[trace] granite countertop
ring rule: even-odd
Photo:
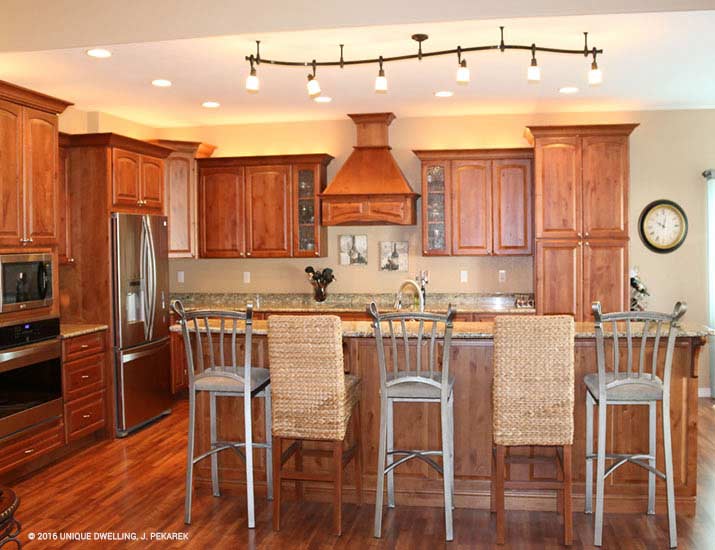
[[[492,339],[494,331],[494,322],[454,322],[452,339]],[[342,321],[343,337],[373,337],[374,333],[369,321]],[[704,337],[715,333],[712,329],[701,325],[681,323],[679,337]],[[575,325],[575,338],[595,338],[594,323],[578,322]],[[253,321],[253,335],[267,335],[268,321]],[[417,336],[417,322],[407,322],[408,336]],[[632,334],[634,338],[642,336],[642,329],[634,324]],[[180,332],[180,327],[177,323],[169,329],[173,332]],[[243,323],[238,323],[238,333],[242,334],[245,330]],[[218,323],[210,323],[211,328],[218,332],[219,328]],[[384,323],[383,333],[389,334],[388,324]],[[609,330],[604,329],[604,335],[608,336],[612,334]],[[401,335],[400,327],[395,325],[396,333]],[[625,330],[621,335],[620,331],[618,336],[625,336]]]
[[[80,323],[70,323],[60,322],[60,335],[62,339],[70,338],[107,330],[109,326],[102,324]]]

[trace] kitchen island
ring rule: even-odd
[[[457,507],[488,508],[490,494],[492,423],[491,395],[493,338],[493,322],[455,322],[449,367],[455,376],[455,502]],[[677,511],[691,515],[695,511],[697,463],[697,381],[699,356],[708,334],[707,328],[683,324],[675,347],[671,386],[671,416]],[[362,378],[361,410],[363,469],[363,487],[368,501],[374,500],[379,424],[379,375],[375,341],[370,323],[362,321],[343,321],[345,370]],[[597,371],[595,334],[593,323],[577,323],[575,338],[575,367],[574,508],[582,510],[585,473],[585,387],[582,381],[585,374]],[[427,404],[405,406],[395,404],[395,444],[397,448],[438,448],[440,442],[439,405]],[[416,460],[396,470],[396,499],[398,504],[442,506],[442,483],[436,472]],[[606,511],[646,512],[647,471],[626,464],[607,479]],[[619,406],[609,410],[610,431],[607,446],[615,452],[647,449],[647,407]],[[242,439],[242,401],[234,398],[218,398],[219,439]],[[556,502],[554,491],[519,491],[507,492],[506,508],[530,510],[555,510]],[[224,490],[243,490],[244,471],[241,459],[233,453],[223,453],[218,461]],[[550,464],[511,465],[511,478],[523,480],[553,478],[557,470]],[[254,322],[253,365],[267,367],[267,321]],[[197,406],[197,440],[201,449],[209,448],[208,399],[201,394]],[[257,450],[255,462],[258,492],[265,491],[265,454]],[[307,498],[330,499],[329,485],[306,485]],[[261,402],[254,403],[254,431],[257,441],[264,438]],[[174,346],[173,361],[184,361],[178,327],[173,325]],[[317,469],[330,467],[325,458],[304,458],[305,467]],[[197,483],[208,482],[210,478],[207,463],[198,466]],[[552,454],[552,449],[513,448],[512,453]],[[657,509],[665,510],[664,486],[658,482]],[[352,471],[347,471],[346,499],[351,500]],[[663,464],[661,441],[659,436],[658,463]],[[648,340],[648,353],[652,352],[653,338]],[[620,353],[625,357],[626,347],[624,342]],[[610,341],[605,351],[610,354]]]

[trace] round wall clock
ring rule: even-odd
[[[640,236],[644,244],[651,250],[658,253],[666,253],[674,251],[681,246],[687,236],[688,226],[687,216],[682,208],[673,201],[663,199],[651,202],[643,210],[640,216],[638,225]]]

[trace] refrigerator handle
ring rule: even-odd
[[[150,308],[151,314],[150,335],[150,339],[153,338],[153,332],[156,315],[156,309],[157,305],[156,301],[157,295],[157,280],[156,251],[153,232],[151,228],[151,223],[149,218],[147,215],[146,220],[148,233],[149,253],[151,278],[151,295]]]
[[[151,310],[150,306],[151,300],[151,270],[149,258],[149,243],[150,239],[147,226],[146,218],[142,216],[141,251],[141,279],[143,287],[143,294],[142,304],[144,316],[144,332],[145,340],[150,340],[152,324],[151,319]]]

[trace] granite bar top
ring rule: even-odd
[[[107,330],[109,326],[101,324],[77,323],[70,323],[60,322],[60,335],[63,339],[75,337],[102,331]]]
[[[201,309],[232,310],[244,310],[248,302],[252,303],[255,311],[286,312],[284,313],[310,311],[330,313],[351,312],[364,312],[368,304],[374,300],[382,312],[394,311],[395,293],[369,294],[329,294],[325,302],[316,302],[311,293],[301,294],[195,293],[180,294],[171,295],[171,300],[180,299],[187,310]],[[445,312],[450,305],[459,312],[468,313],[513,313],[534,314],[533,294],[501,293],[486,294],[480,293],[428,293],[425,308],[429,312]],[[531,307],[517,307],[517,301],[528,303],[530,299]]]
[[[492,339],[494,331],[494,322],[454,322],[452,339]],[[373,337],[374,333],[370,321],[342,321],[343,337]],[[711,334],[715,334],[713,330],[701,325],[682,323],[680,327],[679,337],[705,337]],[[594,323],[578,322],[575,325],[575,338],[595,338]],[[267,335],[268,321],[253,321],[253,335]],[[408,322],[406,325],[408,336],[417,336],[418,322]],[[632,326],[632,334],[633,338],[642,336],[642,327],[635,323]],[[238,334],[245,334],[245,327],[243,323],[238,323]],[[213,332],[219,332],[219,323],[209,323]],[[171,327],[171,332],[181,332],[180,326],[176,324]],[[387,323],[383,323],[383,334],[389,334]],[[396,334],[401,335],[400,325],[395,325]],[[608,330],[604,329],[604,335],[609,336],[613,334]],[[625,337],[625,327],[623,332],[618,335]]]

